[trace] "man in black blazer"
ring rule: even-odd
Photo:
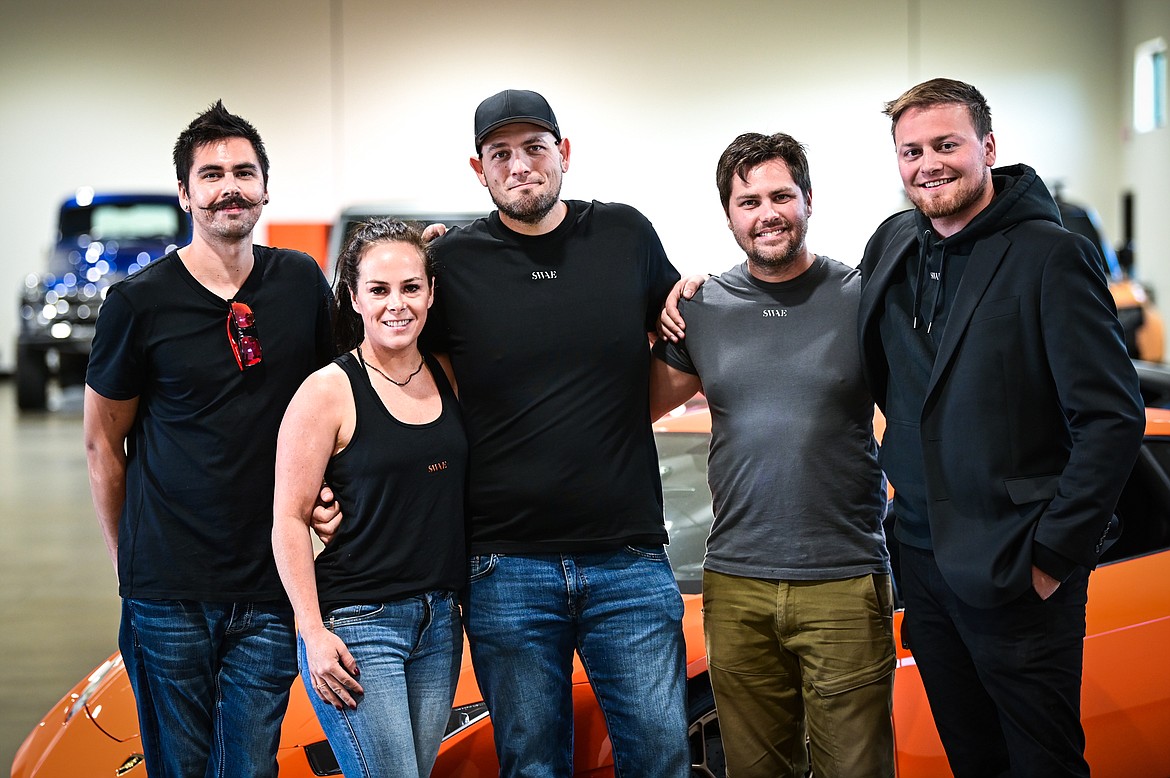
[[[905,190],[916,209],[892,216],[879,227],[865,249],[859,323],[867,381],[887,420],[880,460],[895,489],[895,535],[901,544],[901,584],[906,610],[903,632],[911,645],[955,776],[1088,776],[1079,711],[1087,580],[1114,524],[1113,511],[1140,444],[1145,420],[1137,380],[1106,283],[1088,241],[1063,229],[1056,205],[1035,171],[1023,164],[994,169],[996,150],[988,104],[974,86],[937,78],[914,87],[886,106]]]

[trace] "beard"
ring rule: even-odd
[[[528,224],[537,224],[553,210],[559,200],[559,195],[551,192],[546,192],[540,195],[530,196],[524,196],[513,202],[504,202],[492,195],[493,201],[501,213],[516,221]]]
[[[560,188],[558,184],[555,189],[533,194],[524,194],[509,202],[500,197],[493,191],[489,189],[493,202],[502,214],[518,222],[529,224],[539,224],[556,206],[560,198]]]
[[[927,219],[945,219],[961,214],[979,201],[991,183],[989,168],[984,168],[980,179],[972,185],[967,178],[959,179],[959,185],[950,195],[943,197],[933,197],[916,186],[907,194],[911,202]]]
[[[736,236],[738,241],[745,252],[750,263],[768,271],[772,274],[777,274],[789,268],[800,258],[804,255],[808,226],[807,219],[800,219],[787,225],[781,225],[790,230],[787,242],[780,247],[762,252],[755,247],[749,236]]]
[[[240,240],[251,234],[259,220],[259,212],[248,211],[235,219],[224,221],[217,220],[213,218],[204,225],[209,233],[222,239],[231,240]]]

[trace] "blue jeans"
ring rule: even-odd
[[[346,778],[369,778],[430,775],[449,719],[462,660],[462,636],[458,601],[451,592],[432,592],[392,602],[344,607],[331,611],[324,625],[345,643],[357,664],[364,693],[357,697],[357,708],[339,710],[320,698],[312,687],[302,639],[298,639],[302,677],[317,716]]]
[[[294,620],[290,604],[277,602],[249,603],[221,603],[174,600],[124,599],[119,644],[136,700],[143,751],[150,778],[218,778],[277,775],[276,756],[281,725],[296,672]]]
[[[571,555],[472,555],[465,618],[474,667],[492,717],[502,777],[529,776],[567,778],[573,774],[571,674],[574,650],[579,654],[602,709],[613,746],[615,776],[637,778],[689,778],[690,762],[687,737],[685,648],[681,629],[682,601],[664,549],[660,546]]]

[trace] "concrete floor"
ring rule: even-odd
[[[120,606],[114,572],[104,547],[89,499],[78,397],[53,395],[60,410],[43,414],[18,414],[12,380],[0,379],[0,556],[0,725],[0,774],[7,776],[18,746],[52,705],[75,683],[116,650]]]

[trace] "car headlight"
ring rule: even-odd
[[[99,666],[89,677],[87,685],[80,694],[74,696],[74,702],[65,716],[66,723],[86,706],[101,682],[109,672],[121,666],[123,662],[122,657],[118,655]]]

